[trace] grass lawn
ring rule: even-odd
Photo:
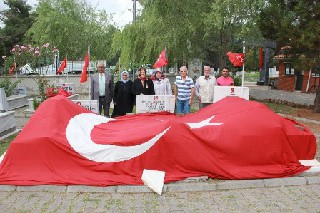
[[[7,149],[9,145],[17,135],[18,134],[13,134],[15,135],[12,135],[1,141],[0,142],[0,156],[4,155],[3,154]]]

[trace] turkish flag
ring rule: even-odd
[[[89,53],[87,53],[84,60],[84,64],[83,69],[81,74],[80,83],[83,83],[87,81],[87,69],[89,65],[89,59],[90,61],[89,57]]]
[[[154,68],[158,68],[164,66],[168,64],[168,62],[166,58],[166,49],[164,49],[159,56],[159,57],[155,63],[153,67]]]
[[[229,51],[227,54],[227,55],[229,58],[229,59],[234,66],[238,67],[243,66],[244,62],[244,53],[233,53]]]
[[[56,74],[58,74],[62,73],[67,66],[67,59],[66,57],[60,65],[58,69]]]
[[[263,62],[264,56],[263,49],[264,48],[260,47],[260,52],[259,65],[260,71],[263,67],[263,64],[264,60]]]
[[[14,72],[16,68],[16,62],[14,62],[10,68],[9,71],[9,75],[12,75]]]
[[[316,153],[316,138],[308,129],[292,120],[286,119],[270,110],[266,105],[253,101],[249,101],[236,97],[229,97],[208,106],[195,113],[188,114],[182,117],[167,112],[121,116],[116,119],[108,118],[96,114],[60,95],[58,95],[43,102],[39,107],[19,134],[11,143],[0,165],[0,184],[13,185],[87,185],[104,186],[128,184],[142,185],[141,177],[143,169],[165,171],[165,183],[192,177],[205,176],[222,179],[250,179],[271,178],[292,176],[305,171],[310,168],[300,164],[298,160],[313,160]]]

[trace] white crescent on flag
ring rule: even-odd
[[[139,144],[141,145],[129,146],[106,145],[98,144],[94,143],[91,138],[91,131],[93,130],[94,126],[103,123],[107,123],[115,119],[113,119],[90,113],[82,113],[70,119],[66,129],[66,137],[69,143],[73,149],[81,155],[90,160],[97,162],[118,162],[128,160],[138,156],[142,154],[151,148],[170,128],[170,127],[166,129],[146,142]]]

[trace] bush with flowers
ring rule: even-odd
[[[10,56],[2,56],[5,62],[5,67],[7,68],[11,67],[14,62],[16,63],[16,67],[18,68],[28,64],[33,68],[39,67],[46,66],[53,63],[54,61],[54,55],[58,53],[58,49],[55,47],[51,47],[49,43],[46,43],[41,46],[37,46],[33,47],[32,45],[15,45],[10,51],[12,55]]]
[[[35,78],[33,78],[36,82],[38,86],[40,96],[33,99],[33,104],[35,111],[41,103],[47,99],[53,97],[57,95],[62,95],[66,97],[69,97],[71,94],[63,89],[61,88],[57,88],[54,84],[50,85],[48,80],[42,75],[38,76],[37,75],[37,79]]]

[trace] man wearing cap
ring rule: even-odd
[[[214,76],[210,76],[210,66],[204,66],[204,76],[200,76],[197,80],[195,86],[195,93],[199,101],[199,109],[201,109],[213,103],[214,87],[216,85],[216,79]]]
[[[104,116],[109,117],[109,114],[110,104],[112,100],[113,96],[113,80],[111,75],[110,72],[106,71],[105,69],[105,65],[102,63],[98,63],[97,67],[98,69],[98,73],[95,73],[91,78],[91,89],[90,87],[91,100],[98,100],[99,106],[99,111],[100,115],[102,112],[102,108],[104,111]]]
[[[194,83],[192,79],[193,78],[188,77],[187,74],[187,67],[183,65],[180,69],[180,76],[177,76],[176,78],[174,89],[174,93],[176,101],[177,108],[176,111],[178,115],[191,113],[190,112],[190,106],[191,106],[194,95]]]

